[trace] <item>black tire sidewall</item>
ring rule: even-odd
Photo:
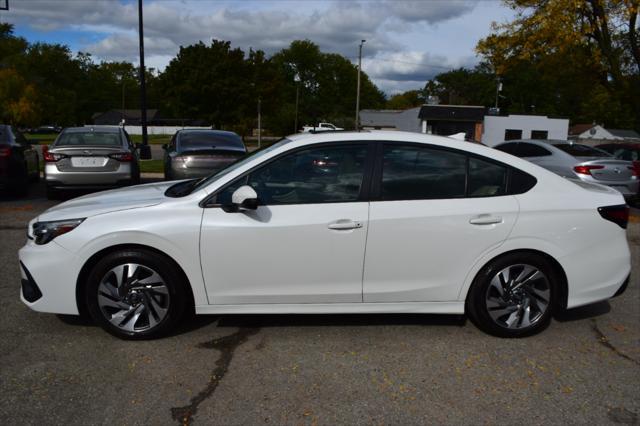
[[[183,277],[176,269],[170,259],[154,252],[143,250],[123,250],[108,254],[93,267],[84,285],[86,285],[85,302],[88,312],[97,323],[108,332],[120,338],[141,340],[161,337],[171,330],[179,321],[183,314],[186,302],[185,282]],[[169,291],[170,301],[168,312],[164,319],[156,326],[149,330],[135,333],[122,330],[111,324],[103,314],[97,302],[97,294],[100,281],[111,268],[124,263],[137,263],[149,267],[157,272],[163,279]]]
[[[499,258],[491,262],[478,273],[471,287],[466,303],[466,310],[470,318],[481,330],[498,337],[525,337],[539,333],[548,326],[552,317],[558,291],[558,284],[559,280],[552,264],[545,258],[534,253],[512,253]],[[528,264],[537,268],[543,272],[549,281],[550,289],[550,302],[542,318],[531,326],[523,329],[508,329],[495,323],[490,316],[486,307],[485,295],[491,280],[498,271],[515,264]]]

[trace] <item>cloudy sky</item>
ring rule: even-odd
[[[265,0],[144,0],[146,66],[163,69],[181,46],[201,41],[209,42],[212,38],[231,41],[232,45],[246,49],[250,47],[273,53],[297,39],[308,39],[318,44],[323,51],[340,53],[356,62],[359,40],[366,39],[363,55],[363,69],[386,94],[422,87],[427,79],[440,72],[461,66],[473,66],[477,61],[474,48],[478,40],[489,33],[491,21],[501,22],[512,18],[513,12],[494,0],[289,0],[285,1]],[[0,21],[15,23],[15,32],[31,41],[57,42],[69,45],[72,50],[88,52],[98,59],[137,61],[137,2],[133,0],[9,0],[10,12],[0,12]]]

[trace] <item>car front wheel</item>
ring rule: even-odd
[[[480,271],[473,283],[467,299],[466,310],[473,322],[481,329],[491,334],[502,337],[523,337],[537,333],[548,327],[551,317],[558,280],[553,266],[542,256],[526,253],[516,253],[502,257],[492,262]]]
[[[121,250],[107,255],[95,265],[89,275],[86,292],[86,304],[93,319],[107,331],[117,337],[129,339],[147,339],[159,337],[170,331],[180,320],[186,304],[185,280],[169,260],[163,256],[148,250]]]

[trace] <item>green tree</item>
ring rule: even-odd
[[[640,129],[640,55],[638,35],[638,10],[639,4],[637,0],[504,0],[505,5],[516,11],[516,17],[513,21],[502,24],[494,24],[492,33],[478,43],[477,50],[493,67],[499,76],[514,79],[516,70],[527,72],[535,80],[538,92],[534,97],[547,98],[537,102],[549,110],[566,111],[566,107],[573,108],[570,117],[580,120],[592,117],[600,122],[604,117],[596,117],[587,109],[594,106],[594,98],[605,108],[597,108],[598,112],[604,111],[605,124],[624,127],[633,126]],[[606,111],[616,111],[621,113],[613,115]]]
[[[386,102],[386,109],[402,110],[411,108],[419,106],[425,103],[424,91],[416,90],[412,90],[394,95]]]

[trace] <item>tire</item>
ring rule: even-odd
[[[14,196],[24,196],[28,194],[29,190],[29,177],[28,170],[25,164],[20,170],[15,180],[11,191]]]
[[[40,178],[40,166],[39,159],[36,159],[36,171],[32,177],[32,179],[31,177],[32,182],[39,182]]]
[[[559,279],[553,265],[542,256],[533,253],[519,252],[505,255],[489,263],[478,273],[473,282],[466,301],[466,312],[477,327],[490,334],[501,337],[525,337],[541,332],[549,325],[558,292]]]
[[[184,312],[187,301],[186,282],[171,260],[154,252],[141,249],[125,249],[108,254],[93,267],[86,282],[85,301],[87,309],[92,318],[108,332],[117,337],[125,339],[149,339],[161,337],[170,331],[178,323]]]
[[[60,198],[60,191],[54,188],[47,185],[46,188],[46,198],[50,200],[55,200],[59,198]]]

